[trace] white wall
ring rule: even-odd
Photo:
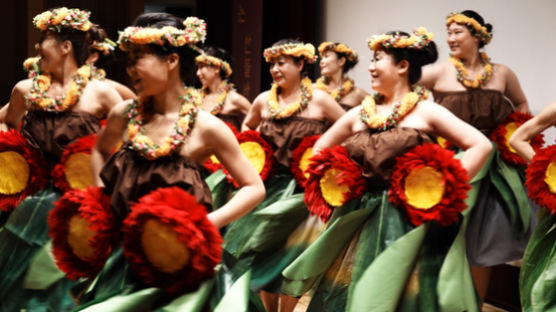
[[[556,0],[534,0],[530,1],[514,0],[420,0],[383,0],[379,1],[365,0],[325,0],[323,39],[345,43],[359,53],[360,62],[349,74],[359,87],[370,91],[370,77],[367,70],[371,55],[365,40],[372,35],[394,30],[412,31],[415,27],[424,26],[435,34],[435,41],[439,49],[439,62],[446,61],[449,53],[446,42],[445,18],[451,11],[475,10],[489,23],[493,25],[493,40],[484,49],[494,62],[505,64],[513,70],[519,79],[534,115],[538,113],[544,106],[556,100],[556,18]],[[552,143],[556,137],[556,129],[550,129],[545,134],[547,143]]]

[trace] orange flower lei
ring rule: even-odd
[[[362,103],[362,107],[360,113],[361,120],[371,128],[374,129],[386,130],[395,127],[399,121],[403,119],[415,106],[420,101],[428,98],[428,91],[417,84],[412,92],[407,93],[402,101],[395,104],[391,114],[387,116],[380,116],[376,114],[376,101],[382,100],[382,95],[377,93],[372,96],[366,96]]]
[[[83,65],[78,69],[76,73],[72,78],[72,82],[65,95],[55,98],[55,99],[48,97],[47,92],[51,84],[51,80],[50,76],[45,74],[37,75],[32,78],[32,86],[28,94],[24,95],[27,102],[38,107],[43,110],[50,111],[63,111],[67,110],[76,104],[83,90],[92,76],[93,70],[90,65]]]
[[[221,84],[219,89],[223,90],[218,95],[216,99],[216,104],[210,111],[211,114],[215,115],[219,114],[222,110],[223,109],[228,92],[234,88],[234,85],[226,80],[224,80]],[[204,99],[208,94],[208,88],[202,88],[201,93],[202,91],[202,98]]]
[[[314,63],[316,60],[315,49],[313,45],[309,43],[305,44],[301,43],[287,43],[282,45],[273,46],[264,50],[263,55],[266,62],[270,62],[274,58],[280,55],[286,55],[294,57],[303,57],[307,63]]]
[[[337,53],[341,53],[344,54],[347,59],[353,62],[358,62],[358,53],[351,49],[346,45],[341,43],[335,43],[327,41],[322,43],[321,43],[318,48],[319,53],[321,57],[323,56],[324,52],[329,50]]]
[[[290,104],[283,108],[280,108],[278,101],[277,91],[278,87],[274,82],[268,96],[267,105],[269,110],[271,114],[273,119],[280,119],[287,118],[295,114],[304,110],[307,106],[309,102],[312,97],[312,81],[308,78],[303,78],[301,81],[301,96],[299,100],[294,103]]]
[[[475,35],[486,45],[491,41],[492,37],[492,33],[488,32],[487,28],[483,26],[476,20],[463,14],[452,12],[447,16],[446,21],[446,27],[450,26],[450,24],[455,23],[468,26],[472,28],[476,31]]]
[[[186,87],[184,96],[179,98],[183,101],[180,112],[180,116],[175,125],[173,133],[163,141],[163,143],[160,147],[144,134],[142,115],[143,107],[143,102],[141,99],[133,101],[128,110],[127,115],[129,119],[128,128],[128,133],[131,144],[129,148],[134,150],[147,159],[151,160],[168,155],[173,151],[180,147],[193,128],[198,110],[202,102],[200,94],[193,88]]]
[[[432,40],[434,36],[433,32],[428,32],[425,27],[417,27],[413,32],[414,35],[408,36],[401,35],[400,33],[396,33],[392,35],[387,34],[375,35],[368,39],[368,46],[372,51],[376,51],[381,47],[387,49],[394,48],[398,48],[421,49],[429,44]]]
[[[232,71],[231,67],[229,63],[219,58],[206,54],[201,54],[195,58],[195,61],[197,65],[205,65],[217,67],[225,73],[225,78],[229,77],[232,73]]]
[[[62,27],[74,29],[81,31],[88,31],[92,25],[89,20],[90,12],[77,9],[69,9],[65,7],[61,7],[51,10],[49,10],[35,16],[33,20],[35,27],[42,31],[48,30],[52,31],[61,32]]]
[[[449,61],[455,66],[457,73],[457,80],[465,86],[469,88],[478,88],[485,85],[490,79],[492,75],[493,71],[493,67],[490,59],[485,52],[481,52],[480,55],[482,64],[484,64],[482,73],[477,75],[475,79],[469,78],[469,74],[467,70],[463,64],[461,60],[451,55]]]
[[[326,92],[330,94],[337,102],[346,95],[348,94],[353,90],[354,84],[353,80],[349,78],[347,78],[339,89],[336,89],[332,91],[330,91],[327,84],[326,83],[326,78],[322,77],[316,80],[316,88],[317,88]]]

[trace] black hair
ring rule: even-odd
[[[304,64],[300,74],[301,74],[301,77],[307,77],[309,76],[309,72],[312,72],[312,69],[313,65],[308,63],[306,59],[303,57],[301,57],[289,56],[293,58],[295,64],[299,64],[303,60]],[[304,44],[300,40],[289,38],[285,39],[282,39],[276,42],[272,45],[272,47],[286,44]]]
[[[179,56],[180,72],[180,77],[185,84],[190,86],[195,84],[195,64],[194,60],[198,53],[189,47],[185,46],[181,47],[166,46],[161,46],[154,44],[148,44],[149,51],[161,58],[164,58],[171,54],[175,53]],[[160,28],[167,26],[171,26],[180,29],[184,29],[183,20],[180,18],[168,13],[163,13],[158,12],[154,13],[145,13],[138,16],[134,22],[134,26]]]
[[[231,58],[229,53],[224,49],[213,46],[203,46],[202,48],[204,52],[208,55],[219,58],[220,59],[226,62],[232,66]],[[228,79],[230,77],[226,77],[226,73],[222,70],[220,70],[219,73],[222,80]]]
[[[345,53],[335,51],[332,49],[328,49],[324,51],[330,51],[336,54],[337,58],[339,59],[343,57],[345,58],[345,62],[342,68],[342,70],[344,74],[346,73],[350,70],[356,65],[358,64],[358,58],[356,58],[353,60],[351,60],[349,59],[347,54]],[[335,42],[334,45],[338,45],[341,43]]]
[[[477,21],[481,26],[485,27],[489,34],[492,32],[493,26],[489,23],[484,24],[486,23],[485,22],[481,15],[480,15],[476,12],[472,10],[466,10],[459,13]],[[467,27],[471,34],[475,36],[477,34],[477,30],[474,28],[470,26],[464,25]],[[481,48],[484,47],[485,43],[481,40],[479,42],[479,46],[477,47]]]
[[[393,56],[395,64],[397,64],[403,60],[407,60],[409,64],[408,77],[410,85],[417,83],[420,79],[422,74],[422,66],[433,63],[438,59],[438,53],[435,42],[431,41],[424,47],[419,49],[407,48],[394,48],[384,49],[385,52]],[[389,35],[393,35],[397,34],[409,37],[408,33],[400,31],[388,32]]]
[[[87,39],[89,31],[86,32],[71,28],[63,27],[59,31],[55,31],[47,30],[47,32],[55,37],[58,42],[70,41],[72,45],[72,49],[74,58],[76,62],[79,67],[84,65],[89,55],[89,44],[87,43]]]
[[[104,42],[108,37],[104,29],[97,24],[92,24],[91,28],[89,29],[89,33],[87,41],[89,45],[88,52],[90,56],[93,53],[98,53],[98,58],[96,62],[95,61],[95,66],[99,68],[107,68],[109,64],[113,61],[114,57],[113,51],[109,51],[109,53],[105,55],[102,51],[95,49],[93,45],[95,43],[100,43]]]

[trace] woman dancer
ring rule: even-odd
[[[328,149],[342,144],[350,158],[361,168],[367,189],[362,196],[334,209],[331,214],[321,214],[325,219],[330,217],[327,228],[315,242],[282,273],[286,279],[282,289],[287,293],[298,296],[310,290],[315,290],[308,311],[369,311],[418,310],[473,311],[477,309],[468,267],[460,261],[461,255],[451,249],[459,226],[457,211],[450,222],[440,219],[435,222],[415,222],[407,207],[401,203],[394,204],[389,201],[388,194],[394,192],[394,181],[398,179],[393,173],[396,159],[411,149],[419,156],[418,147],[425,151],[425,143],[432,141],[431,136],[440,135],[447,137],[464,150],[461,164],[471,179],[480,171],[491,149],[490,144],[481,133],[456,117],[447,110],[426,99],[426,91],[415,85],[421,77],[421,67],[437,60],[437,52],[431,33],[420,27],[413,35],[402,32],[393,32],[371,37],[369,47],[374,53],[369,70],[376,95],[365,98],[362,105],[349,111],[330,128],[315,144],[313,163],[308,170],[312,173],[305,191],[310,211],[315,211],[317,202],[310,199],[315,190],[312,180],[315,175],[323,174],[319,160]],[[322,194],[331,194],[330,186],[321,179],[316,182]],[[435,145],[427,145],[429,156],[439,154],[441,148]],[[442,201],[453,199],[456,193],[442,194]],[[338,177],[354,174],[357,170],[351,168],[348,173],[334,175]],[[426,188],[435,190],[441,184],[433,183]],[[454,161],[451,154],[447,154],[445,161]],[[338,192],[343,199],[348,190]],[[340,161],[343,167],[350,159]],[[426,185],[428,180],[424,179],[418,182]],[[465,196],[465,188],[457,188]],[[402,161],[402,166],[413,163]],[[433,204],[440,202],[438,197]]]
[[[479,51],[492,40],[492,25],[485,23],[480,15],[473,11],[468,10],[460,13],[452,13],[447,17],[448,43],[451,53],[449,62],[435,65],[425,70],[422,81],[423,85],[433,91],[435,100],[450,111],[488,136],[500,124],[514,111],[529,112],[528,104],[517,78],[513,71],[504,65],[491,62],[486,53]],[[506,163],[501,159],[499,151],[494,150],[493,159],[489,164],[488,173],[482,181],[476,181],[474,186],[480,189],[480,195],[470,212],[470,218],[467,230],[467,247],[468,257],[477,291],[482,301],[486,295],[492,266],[521,258],[534,225],[530,206],[517,167]],[[519,216],[510,222],[510,215]]]
[[[325,91],[331,95],[346,111],[360,104],[364,97],[368,95],[367,92],[355,86],[353,80],[345,74],[358,63],[358,56],[356,52],[345,45],[341,43],[335,43],[326,41],[320,44],[318,48],[321,60],[320,62],[321,76],[316,82],[315,87]]]
[[[208,47],[204,49],[204,53],[196,57],[197,71],[196,73],[202,85],[203,104],[202,109],[210,112],[225,122],[231,124],[237,131],[241,131],[241,124],[251,105],[247,99],[236,91],[228,79],[232,73],[232,69],[228,60],[228,55],[225,50],[212,47]]]

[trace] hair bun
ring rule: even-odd
[[[485,27],[489,33],[491,33],[493,29],[493,26],[489,23],[488,22],[485,26]]]

